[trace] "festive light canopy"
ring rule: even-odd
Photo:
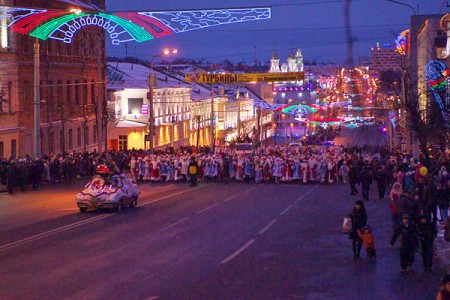
[[[425,74],[426,80],[430,88],[439,107],[444,121],[447,127],[450,127],[450,96],[447,91],[449,76],[449,71],[446,66],[442,61],[436,60],[430,60],[425,66]]]
[[[31,36],[44,40],[51,39],[61,40],[66,43],[71,43],[76,32],[86,26],[97,26],[103,28],[109,35],[114,46],[131,41],[142,42],[168,35],[219,25],[268,19],[271,17],[271,8],[253,8],[183,11],[135,12],[106,13],[106,12],[91,13],[51,10],[19,8],[0,6],[1,26],[5,26],[12,31]]]

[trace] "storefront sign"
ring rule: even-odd
[[[194,83],[223,83],[246,82],[280,82],[297,81],[304,80],[304,72],[286,72],[284,73],[259,73],[237,74],[233,73],[221,74],[193,73],[186,74],[186,81]]]

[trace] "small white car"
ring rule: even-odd
[[[127,206],[136,208],[139,195],[139,188],[132,180],[132,179],[123,174],[119,175],[114,175],[109,179],[96,174],[84,188],[79,194],[78,192],[76,199],[77,205],[81,213],[87,212],[86,211],[91,208],[98,209],[112,209],[117,212],[121,210],[122,208]]]

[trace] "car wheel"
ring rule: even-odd
[[[81,213],[85,213],[87,210],[88,209],[84,207],[80,207],[79,209]]]
[[[122,200],[119,200],[116,207],[115,208],[115,212],[120,212],[122,209]]]

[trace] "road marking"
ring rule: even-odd
[[[294,205],[291,205],[287,207],[284,211],[279,214],[281,216],[282,216],[288,212],[293,206]]]
[[[260,231],[259,230],[259,234],[264,234],[277,220],[278,219],[273,219],[269,224]]]
[[[223,201],[223,202],[227,202],[241,195],[242,194],[237,194],[235,195],[230,197],[224,200]]]
[[[294,201],[294,204],[298,204],[301,200],[314,190],[318,185],[318,184],[316,185],[304,194],[298,198],[298,199]]]
[[[182,194],[199,189],[206,187],[206,185],[204,186],[193,188],[176,193],[169,195],[153,200],[149,202],[141,203],[143,204],[138,204],[138,207],[141,207],[146,205],[155,203],[168,198]]]
[[[197,212],[196,214],[200,214],[209,210],[219,205],[219,203],[215,203],[217,204],[214,204],[202,210]]]
[[[160,232],[164,231],[173,227],[190,219],[190,217],[186,217],[184,218],[161,229],[158,231]]]
[[[256,186],[250,189],[243,192],[244,193],[245,192],[249,192],[260,187],[259,185],[257,186]]]
[[[111,213],[107,214],[98,216],[85,220],[77,222],[57,228],[29,237],[13,242],[0,246],[0,251],[6,250],[21,245],[34,241],[48,237],[75,228],[107,218],[112,217],[118,213]],[[170,197],[189,192],[194,190],[203,188],[205,186],[183,191],[159,198],[152,201],[140,204],[139,207],[154,203]],[[182,218],[179,222],[183,220]],[[173,226],[177,224],[172,224]]]
[[[95,217],[89,219],[74,223],[54,229],[26,238],[13,242],[0,246],[0,251],[1,251],[15,247],[29,242],[37,240],[54,235],[58,233],[66,231],[75,228],[103,219],[113,216],[115,213],[113,214],[103,215]]]
[[[246,249],[253,243],[256,241],[253,239],[252,239],[248,242],[234,253],[232,255],[221,261],[221,264],[225,264],[227,263],[236,257]]]

